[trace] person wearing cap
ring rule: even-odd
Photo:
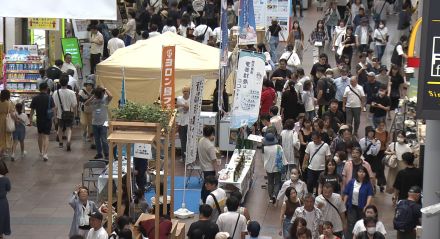
[[[416,227],[421,224],[421,219],[422,215],[421,211],[422,205],[418,203],[421,198],[422,188],[418,186],[413,186],[409,189],[407,199],[405,199],[398,201],[396,207],[394,220],[393,221],[394,227],[397,231],[397,239],[416,239]],[[411,218],[408,217],[410,214]]]
[[[96,211],[94,211],[89,215],[91,229],[89,231],[86,239],[107,239],[108,237],[108,235],[106,231],[103,227],[102,224],[103,216],[100,212]]]
[[[267,132],[263,140],[263,157],[264,168],[267,174],[268,184],[267,189],[271,204],[276,202],[276,197],[281,187],[281,172],[283,167],[287,164],[287,160],[285,157],[282,146],[278,144],[278,140],[275,134],[271,132]],[[281,159],[281,161],[277,161],[277,159]]]
[[[356,44],[358,48],[359,52],[364,53],[362,52],[366,52],[369,48],[372,32],[372,28],[370,27],[368,18],[364,16],[361,20],[361,25],[357,26],[355,29]]]
[[[374,72],[368,72],[367,75],[367,82],[363,85],[365,96],[366,94],[366,103],[367,117],[368,121],[367,122],[371,124],[372,118],[372,111],[370,110],[371,106],[371,104],[374,98],[378,93],[381,86],[381,83],[377,82],[376,80],[376,76]]]
[[[305,154],[302,167],[303,171],[307,171],[307,182],[306,180],[308,192],[313,192],[314,188],[318,189],[318,183],[319,175],[324,171],[325,167],[325,161],[330,159],[331,154],[329,145],[327,143],[323,142],[321,137],[321,133],[317,131],[312,131],[312,142],[308,143],[307,148],[306,146]]]
[[[416,168],[414,164],[415,158],[414,154],[411,152],[407,152],[402,155],[402,159],[407,168],[400,170],[397,174],[396,178],[393,185],[394,189],[394,193],[393,202],[395,203],[399,200],[405,199],[408,194],[409,189],[413,186],[417,186],[422,187],[423,183],[423,171],[418,168]]]

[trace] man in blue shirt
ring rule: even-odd
[[[343,95],[346,88],[350,83],[350,79],[348,75],[348,70],[347,66],[344,66],[340,71],[341,76],[340,77],[335,79],[334,82],[334,83],[336,87],[336,93],[335,98],[338,102],[338,108],[341,109],[342,109],[342,107]]]

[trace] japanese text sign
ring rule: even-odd
[[[162,49],[162,76],[161,91],[160,96],[162,108],[167,109],[175,109],[175,46],[164,46]]]

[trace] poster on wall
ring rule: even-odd
[[[186,164],[191,163],[196,160],[197,148],[198,139],[199,135],[202,135],[202,122],[200,117],[203,95],[203,91],[205,82],[205,78],[202,76],[192,76],[192,83],[190,95],[189,110],[189,119],[187,136],[186,159]]]
[[[253,0],[254,8],[255,21],[257,27],[264,27],[266,30],[270,26],[273,19],[277,19],[282,29],[280,33],[280,41],[286,41],[288,36],[290,23],[291,20],[289,16],[291,15],[291,1],[283,0]]]
[[[87,30],[87,29],[89,22],[88,20],[77,20],[73,19],[72,22],[74,33],[75,36],[79,39],[88,39],[89,37],[89,33]]]
[[[259,113],[261,93],[263,80],[263,76],[265,75],[265,58],[263,54],[243,51],[239,52],[238,68],[236,78],[234,101],[232,109],[231,121],[230,128],[236,129],[246,125],[250,127],[257,121]]]

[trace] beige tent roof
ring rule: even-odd
[[[191,84],[191,76],[196,75],[203,75],[208,79],[217,79],[219,64],[219,49],[183,37],[173,33],[168,32],[166,33],[146,40],[142,40],[128,47],[119,49],[111,56],[97,66],[97,73],[98,83],[105,86],[118,100],[121,90],[122,67],[124,67],[126,83],[126,96],[128,100],[144,103],[151,103],[158,98],[161,80],[161,70],[162,46],[171,45],[176,45],[176,60],[175,64],[176,82],[176,96],[180,95],[182,86]],[[204,99],[209,99],[215,87],[215,81],[210,81],[205,85],[204,95]],[[117,103],[117,99],[113,104]]]

